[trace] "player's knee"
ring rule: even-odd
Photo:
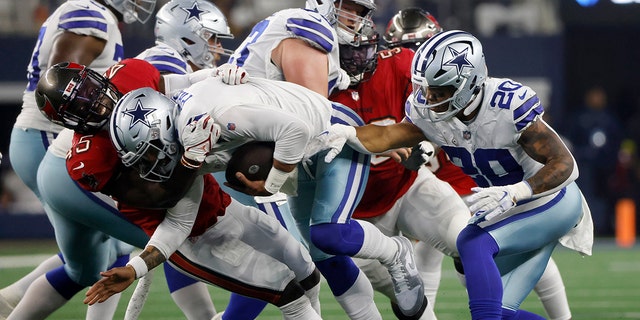
[[[311,226],[310,231],[310,238],[313,244],[319,249],[326,253],[334,255],[350,255],[350,251],[345,240],[345,230],[342,230],[348,225],[340,224],[326,223],[323,224]]]
[[[292,280],[284,289],[280,299],[274,303],[275,306],[280,307],[285,305],[298,299],[304,295],[305,291],[298,281]]]
[[[316,267],[311,274],[300,282],[300,284],[305,291],[310,289],[316,286],[321,280],[321,274],[320,272]]]
[[[463,229],[458,236],[456,244],[460,255],[462,257],[488,253],[492,254],[498,252],[499,249],[495,241],[487,231],[477,226],[473,225],[469,225]]]

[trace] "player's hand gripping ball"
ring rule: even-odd
[[[254,141],[244,144],[235,150],[227,166],[225,174],[228,183],[241,188],[244,187],[243,183],[235,177],[236,172],[241,172],[248,179],[252,181],[265,181],[273,163],[273,154],[275,142]]]

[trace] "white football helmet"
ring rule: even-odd
[[[338,0],[334,1],[326,0],[306,0],[306,8],[318,11],[336,30],[340,44],[348,44],[356,40],[360,35],[361,30],[366,26],[372,26],[371,16],[376,7],[373,0]],[[358,15],[343,8],[346,3],[352,3],[363,7],[363,9]]]
[[[182,154],[175,122],[178,111],[177,105],[170,99],[151,88],[141,88],[125,94],[119,101],[110,117],[110,137],[124,165],[128,167],[134,167],[143,179],[155,182],[161,182],[169,179]]]
[[[138,21],[143,24],[147,22],[152,15],[154,11],[156,4],[156,0],[105,0],[105,3],[119,12],[122,16],[125,23],[130,24],[136,21]]]
[[[156,22],[155,29],[156,41],[164,43],[175,49],[195,65],[201,68],[211,68],[215,66],[215,54],[229,56],[233,54],[233,50],[225,49],[218,39],[234,39],[226,19],[222,12],[213,4],[206,0],[171,0],[160,8],[156,16]]]
[[[422,118],[429,118],[435,122],[449,119],[468,106],[480,93],[487,75],[487,71],[482,46],[479,40],[469,33],[461,30],[452,30],[436,34],[421,45],[415,54],[412,63],[413,106]],[[427,99],[427,87],[445,87],[450,85],[456,89],[451,98],[435,104],[429,105]],[[431,108],[439,107],[448,103],[448,109],[443,112],[435,112]]]

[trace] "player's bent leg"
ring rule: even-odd
[[[208,290],[205,284],[181,273],[176,270],[168,263],[164,263],[164,272],[170,294],[177,306],[181,309],[187,320],[210,319],[216,314],[216,310]]]
[[[362,271],[358,268],[350,257],[346,256],[334,256],[327,259],[315,262],[325,278],[333,294],[338,302],[346,312],[350,319],[381,319],[381,316],[373,300],[374,293],[370,283]]]
[[[40,319],[44,319],[67,302],[71,297],[84,288],[84,287],[73,282],[66,274],[63,267],[61,266],[36,279],[29,287],[25,295],[7,319],[9,320]],[[59,286],[62,290],[57,289],[55,286]]]
[[[442,252],[427,244],[419,240],[414,246],[417,266],[424,284],[424,293],[429,303],[425,312],[420,319],[424,320],[431,319],[435,320],[436,316],[434,310],[442,272],[441,269],[442,262],[445,256]]]
[[[37,184],[37,174],[40,163],[44,157],[48,147],[55,138],[55,134],[34,129],[26,129],[14,127],[11,134],[9,149],[9,154],[11,161],[12,168],[30,190],[31,189],[39,199],[40,195]]]
[[[247,235],[253,227],[246,225],[246,218],[240,217],[244,212],[236,210],[237,203],[233,200],[225,215],[219,218],[218,223],[211,227],[202,235],[189,241],[185,241],[176,253],[171,256],[169,261],[179,270],[206,282],[243,295],[264,300],[281,308],[288,318],[293,318],[300,314],[307,314],[307,308],[315,313],[308,299],[304,294],[304,290],[296,280],[296,276],[289,267],[273,257],[257,250],[242,240],[265,236]],[[285,234],[290,237],[291,242],[302,246],[294,239],[275,221],[254,209],[250,209],[255,211],[255,215],[270,221]],[[272,248],[277,245],[272,243]],[[303,319],[303,315],[297,319]]]
[[[5,319],[9,315],[25,294],[28,288],[39,276],[43,275],[47,272],[62,266],[63,264],[61,253],[59,253],[49,258],[42,262],[32,271],[15,282],[0,290],[0,319]]]
[[[564,284],[559,270],[553,258],[550,258],[546,268],[542,276],[534,288],[534,290],[542,303],[547,315],[550,320],[570,320],[572,316],[567,297]]]

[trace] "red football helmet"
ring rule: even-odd
[[[385,32],[383,38],[389,48],[392,48],[400,46],[412,49],[416,51],[419,46],[425,41],[443,30],[436,19],[430,13],[418,8],[410,8],[401,10],[392,17],[389,22]]]
[[[47,69],[39,81],[35,93],[36,102],[41,112],[51,121],[82,134],[94,134],[104,128],[115,105],[121,94],[109,80],[85,66],[70,62],[61,62]]]

